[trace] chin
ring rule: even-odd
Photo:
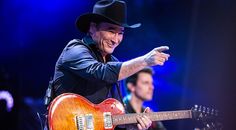
[[[144,101],[148,101],[152,100],[152,97],[148,97],[144,98],[146,100]]]
[[[114,50],[113,49],[111,50],[112,49],[107,49],[106,52],[108,54],[112,54]]]

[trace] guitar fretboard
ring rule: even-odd
[[[130,124],[137,123],[136,117],[139,116],[146,115],[150,120],[155,121],[173,120],[177,119],[181,119],[192,118],[191,110],[178,110],[180,111],[175,111],[159,112],[143,113],[138,113],[140,114],[134,113],[130,114],[118,115],[113,115],[112,117],[113,121],[113,125],[117,125]]]

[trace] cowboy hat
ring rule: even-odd
[[[130,28],[136,28],[141,26],[141,23],[134,24],[132,25],[128,25],[127,22],[126,4],[124,1],[118,0],[103,0],[96,2],[93,8],[93,12],[91,13],[87,13],[82,15],[77,18],[76,23],[77,28],[82,32],[87,32],[89,28],[91,22],[99,23],[100,22],[106,22],[118,25],[123,27]]]

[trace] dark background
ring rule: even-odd
[[[217,108],[220,112],[221,121],[224,126],[224,130],[234,130],[236,104],[235,97],[235,86],[236,46],[236,2],[233,0],[132,0],[126,0],[128,7],[128,20],[130,24],[140,22],[143,24],[139,29],[126,30],[124,39],[120,46],[115,50],[114,55],[122,61],[128,60],[144,54],[156,47],[163,45],[167,45],[171,48],[168,52],[171,56],[168,62],[162,67],[156,66],[154,68],[156,72],[154,77],[155,81],[155,89],[154,100],[145,104],[156,111],[161,111],[185,109],[189,109],[195,104],[203,105],[208,107]],[[14,101],[14,106],[11,112],[6,111],[6,101],[0,98],[0,119],[1,129],[6,130],[33,130],[40,129],[40,124],[36,112],[44,113],[43,97],[50,78],[53,74],[55,63],[63,48],[71,39],[80,38],[84,35],[75,29],[75,19],[83,13],[91,12],[95,0],[31,0],[0,0],[0,91],[5,90],[9,91],[13,95]],[[163,122],[167,129],[172,130],[192,130],[197,125],[191,120],[180,120],[176,121],[167,121]]]

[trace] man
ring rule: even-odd
[[[116,47],[120,44],[123,38],[125,28],[135,28],[140,26],[141,24],[128,25],[126,21],[126,2],[119,0],[100,0],[94,6],[93,13],[84,14],[79,17],[76,22],[77,28],[88,35],[81,40],[75,39],[69,42],[61,54],[55,66],[54,81],[54,86],[55,96],[68,92],[82,95],[93,103],[99,103],[109,97],[120,99],[116,91],[113,91],[112,87],[120,81],[147,66],[159,65],[163,65],[166,60],[168,60],[169,55],[162,52],[163,50],[167,50],[169,47],[161,47],[153,49],[152,51],[143,56],[124,62],[119,62],[115,57],[111,55]],[[138,124],[137,125],[138,129],[147,129],[151,124],[151,120],[144,116],[145,117],[137,117]],[[148,112],[149,108],[145,111]]]
[[[152,68],[147,67],[134,74],[126,79],[126,84],[129,95],[127,95],[124,99],[124,101],[126,105],[126,109],[128,113],[142,113],[145,109],[143,105],[144,101],[148,101],[152,100],[154,87],[153,84],[153,79],[152,77],[154,72],[153,72]],[[157,123],[153,123],[149,130],[166,130],[162,123],[160,122],[155,122]]]

